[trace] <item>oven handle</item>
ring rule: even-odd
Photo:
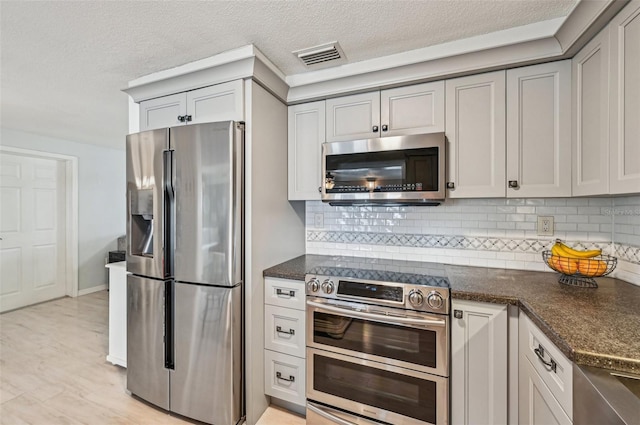
[[[337,307],[312,301],[307,301],[307,305],[328,311],[350,316],[392,323],[412,324],[419,325],[443,326],[447,325],[445,320],[432,320],[382,315]]]
[[[336,424],[341,425],[358,425],[354,423],[346,420],[345,420],[326,411],[317,407],[312,404],[308,402],[306,407],[310,410],[328,420]]]

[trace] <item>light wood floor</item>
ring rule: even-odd
[[[108,349],[108,292],[102,291],[76,298],[65,298],[29,307],[0,315],[0,424],[12,425],[31,424],[36,425],[81,424],[97,425],[104,424],[191,424],[186,421],[169,415],[133,398],[126,393],[126,370],[111,364],[105,360]],[[271,406],[259,421],[259,425],[304,425],[304,419]]]

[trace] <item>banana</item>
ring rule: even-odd
[[[592,258],[601,255],[601,250],[597,250],[581,251],[575,250],[565,245],[558,240],[552,248],[552,254],[557,255],[573,258]]]

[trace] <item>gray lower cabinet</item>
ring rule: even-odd
[[[265,332],[264,375],[265,394],[294,404],[303,408],[305,404],[306,369],[305,364],[305,289],[304,282],[300,281],[271,278],[265,278],[265,315],[264,319]]]
[[[548,425],[552,424],[567,425],[572,424],[573,410],[573,365],[527,316],[521,313],[519,319],[519,386],[518,390],[519,402],[519,424],[528,425]]]

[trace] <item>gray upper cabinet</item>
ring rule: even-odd
[[[507,197],[571,197],[571,60],[566,60],[507,70]]]
[[[326,141],[331,142],[360,139],[380,137],[380,92],[374,92],[354,95],[330,99],[326,100]]]
[[[505,99],[505,70],[453,79],[446,81],[446,125],[447,147],[447,198],[503,197],[506,195],[506,164],[505,122],[506,118]]]
[[[640,81],[640,48],[640,2],[634,1],[623,10],[573,58],[573,77],[574,81],[573,100],[573,196],[634,193],[640,192]]]
[[[187,108],[186,105],[186,93],[175,94],[140,102],[140,131],[143,131],[175,126],[181,124],[179,117],[186,115]]]
[[[380,131],[382,137],[414,134],[444,132],[444,106],[445,98],[444,81],[435,82],[380,91],[381,120]]]
[[[607,194],[609,190],[609,56],[609,34],[606,27],[580,51],[572,60],[573,76],[573,109],[572,194],[576,196]]]
[[[140,131],[176,126],[185,124],[233,120],[238,121],[244,120],[244,113],[243,80],[236,80],[229,82],[206,87],[199,89],[165,96],[140,102]]]
[[[439,132],[444,131],[444,81],[438,81],[430,83],[421,84],[330,99],[326,100],[326,136],[327,142],[331,142],[369,138]]]
[[[288,110],[288,200],[320,200],[321,170],[321,146],[325,139],[325,101],[320,101],[290,106]]]
[[[640,1],[633,1],[614,18],[609,25],[611,74],[610,79],[610,130],[611,146],[610,169],[610,193],[615,194],[640,192],[640,49]]]

